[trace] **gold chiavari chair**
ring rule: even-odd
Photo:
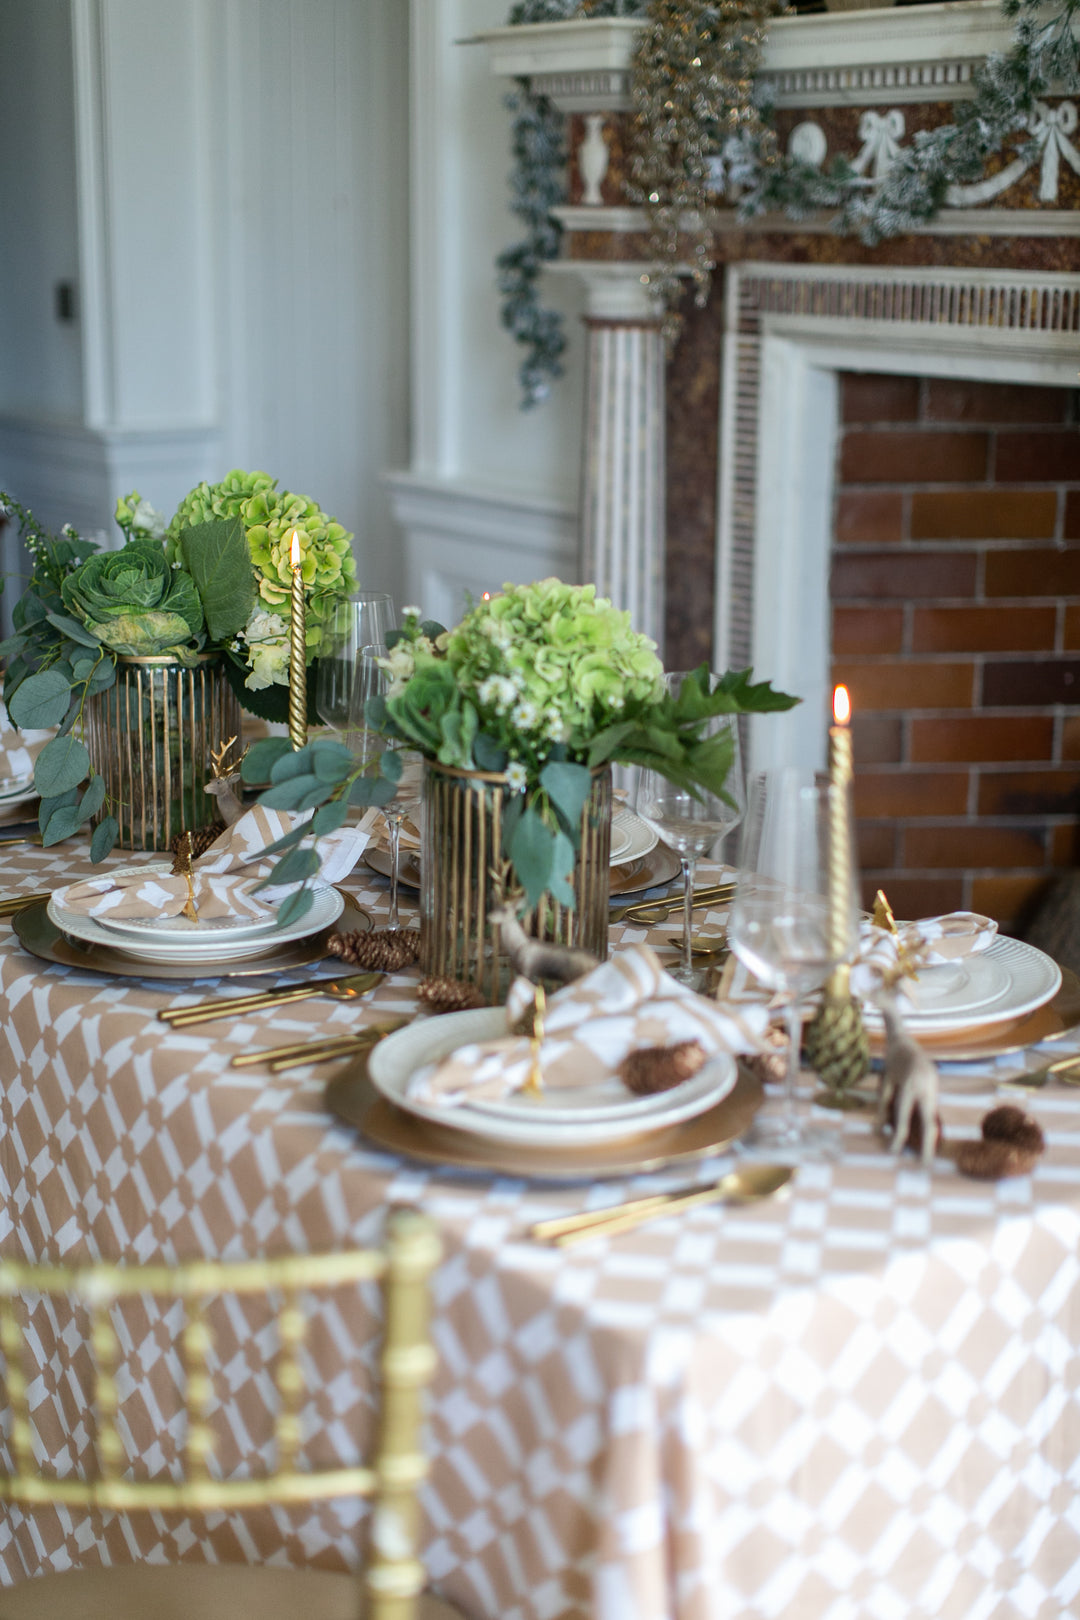
[[[98,1264],[68,1268],[0,1261],[0,1346],[5,1360],[13,1470],[0,1478],[0,1500],[31,1506],[49,1504],[90,1511],[211,1513],[303,1504],[356,1494],[372,1499],[368,1551],[363,1575],[238,1565],[137,1564],[36,1576],[0,1592],[0,1620],[235,1620],[460,1620],[460,1610],[422,1591],[426,1575],[417,1555],[420,1526],[419,1489],[428,1467],[420,1445],[423,1391],[434,1371],[435,1356],[429,1335],[429,1278],[441,1252],[433,1225],[415,1209],[391,1214],[384,1249],[241,1262],[202,1262],[144,1267]],[[305,1294],[373,1280],[381,1285],[384,1310],[377,1437],[370,1465],[318,1470],[299,1468],[301,1403],[306,1388],[300,1359],[308,1324],[301,1302]],[[274,1370],[278,1399],[274,1467],[258,1477],[216,1477],[212,1467],[216,1435],[208,1421],[215,1392],[208,1360],[214,1343],[206,1305],[216,1296],[266,1295],[278,1336]],[[185,1442],[182,1478],[132,1480],[117,1425],[122,1349],[113,1314],[122,1301],[139,1295],[183,1302],[184,1326],[178,1340],[184,1371]],[[28,1399],[25,1335],[18,1303],[24,1295],[64,1296],[88,1313],[98,1465],[94,1478],[46,1474],[36,1456]]]

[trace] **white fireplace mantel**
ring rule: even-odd
[[[779,106],[861,105],[952,99],[969,95],[971,75],[987,54],[1007,47],[1012,33],[998,0],[953,0],[949,3],[777,18],[769,24],[762,72]],[[503,27],[474,37],[488,48],[491,71],[500,76],[530,78],[535,89],[569,112],[622,110],[630,106],[630,64],[642,21],[612,18]]]

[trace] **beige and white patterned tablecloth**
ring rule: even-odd
[[[627,1194],[628,1185],[572,1189],[458,1178],[388,1159],[328,1118],[321,1103],[327,1070],[230,1070],[233,1053],[329,1029],[352,1029],[372,1011],[322,1000],[174,1035],[153,1016],[178,988],[51,968],[25,955],[0,924],[0,1003],[3,1019],[0,1249],[38,1257],[243,1255],[333,1247],[375,1238],[388,1201],[417,1200],[438,1218],[447,1250],[435,1282],[435,1330],[441,1361],[433,1395],[426,1559],[434,1585],[478,1620],[919,1620],[1057,1620],[1080,1609],[1080,1094],[1049,1087],[1030,1098],[1051,1145],[1034,1176],[988,1186],[886,1157],[863,1116],[845,1117],[846,1154],[837,1166],[802,1169],[791,1198],[737,1211],[707,1207],[609,1242],[558,1253],[523,1240],[530,1221]],[[5,1510],[0,1528],[0,1575],[11,1582],[38,1568],[142,1556],[355,1565],[363,1510],[348,1502],[315,1513],[96,1522]],[[317,1375],[305,1415],[309,1456],[352,1456],[368,1412],[353,1358],[367,1338],[367,1300],[335,1299],[320,1314],[310,1352]],[[274,1391],[258,1323],[234,1317],[221,1340],[221,1465],[240,1467],[265,1447]],[[156,1467],[173,1457],[176,1433],[161,1322],[142,1322],[121,1410],[134,1452]],[[63,1327],[43,1340],[32,1398],[45,1449],[70,1464],[91,1444],[74,1383],[83,1355]],[[58,850],[6,849],[0,890],[52,888],[86,865],[69,845]],[[993,1075],[950,1072],[946,1130],[971,1135],[995,1095]],[[381,988],[373,1012],[408,1009],[416,977],[401,976]],[[381,907],[385,888],[362,869],[355,884],[364,903]]]

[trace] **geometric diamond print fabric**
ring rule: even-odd
[[[80,974],[28,958],[0,923],[0,1248],[25,1258],[167,1260],[318,1251],[376,1239],[388,1202],[420,1202],[439,1222],[446,1254],[434,1280],[434,1329],[440,1360],[431,1403],[426,1560],[432,1585],[480,1620],[1049,1620],[1080,1612],[1080,1099],[1062,1087],[1029,1098],[1051,1144],[1033,1177],[986,1185],[887,1158],[863,1116],[843,1116],[847,1152],[837,1166],[802,1169],[790,1198],[739,1210],[705,1207],[613,1240],[559,1253],[524,1240],[531,1221],[633,1194],[641,1183],[608,1184],[604,1191],[463,1178],[394,1161],[328,1118],[321,1100],[329,1066],[271,1074],[228,1067],[232,1055],[414,1008],[415,975],[384,982],[371,1009],[315,1000],[173,1034],[154,1015],[185,987]],[[0,1516],[0,1579],[98,1562],[203,1560],[356,1567],[367,1510],[347,1500],[330,1506],[203,1517],[88,1518],[54,1510]],[[306,1352],[313,1375],[303,1414],[305,1456],[314,1464],[353,1460],[370,1435],[369,1374],[376,1302],[368,1291],[329,1295],[317,1308]],[[246,1308],[215,1321],[217,1464],[228,1473],[266,1464],[276,1400],[265,1322]],[[150,1307],[125,1325],[132,1349],[121,1390],[120,1430],[138,1466],[168,1471],[182,1442],[168,1323]],[[74,1467],[93,1445],[81,1394],[88,1370],[77,1324],[37,1309],[30,1399],[44,1454]],[[70,850],[6,850],[4,892],[54,888],[83,870]],[[974,1134],[995,1093],[987,1073],[950,1072],[943,1112],[948,1135]],[[361,869],[354,879],[359,900],[377,913],[386,898]],[[670,1178],[712,1180],[717,1164]]]

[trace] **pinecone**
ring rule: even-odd
[[[868,1040],[859,1007],[853,999],[834,1000],[826,996],[817,1012],[805,1028],[803,1040],[803,1054],[808,1065],[829,1089],[842,1092],[856,1085],[869,1072],[870,1064]]]
[[[1045,1150],[1045,1138],[1041,1127],[1017,1105],[1006,1104],[993,1108],[983,1119],[981,1129],[983,1138],[988,1141],[995,1140],[1003,1141],[1025,1153],[1040,1154]]]
[[[418,992],[418,998],[423,1009],[435,1015],[480,1008],[487,1005],[485,998],[477,986],[466,981],[436,975],[422,979]]]
[[[328,952],[364,970],[394,973],[413,964],[419,957],[419,931],[398,929],[330,934],[327,941]]]
[[[207,851],[226,830],[226,824],[219,820],[191,831],[192,845],[192,858],[197,859]],[[186,835],[182,832],[175,835],[170,841],[169,847],[174,856],[177,854],[180,842]]]
[[[688,1040],[664,1047],[642,1048],[629,1053],[619,1069],[620,1077],[629,1090],[637,1095],[649,1095],[668,1090],[693,1076],[706,1061],[706,1055],[698,1040]]]
[[[954,1156],[957,1167],[963,1174],[980,1179],[998,1179],[1028,1173],[1033,1169],[1045,1147],[1045,1140],[1041,1127],[1020,1108],[1014,1105],[1001,1105],[991,1110],[983,1119],[981,1140],[958,1143]]]

